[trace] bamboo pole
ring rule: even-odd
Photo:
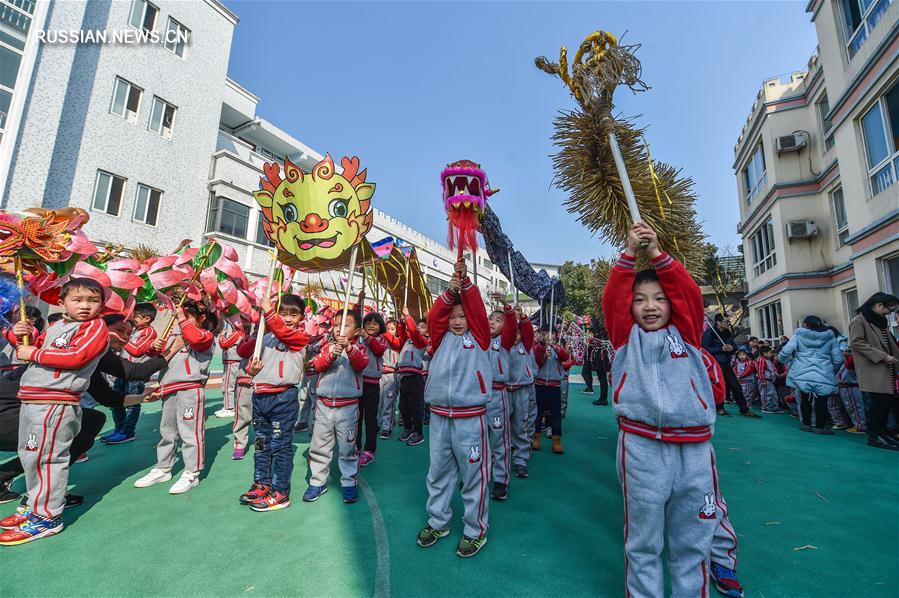
[[[261,314],[259,324],[257,330],[257,334],[252,358],[254,361],[259,359],[261,355],[266,326],[265,321],[264,314]],[[266,297],[270,297],[274,274],[278,264],[277,253],[270,251],[271,261],[270,271],[268,277],[268,283],[265,291]]]
[[[14,259],[15,272],[18,290],[19,290],[19,322],[27,322],[24,282],[24,277],[23,266],[21,257],[17,256]],[[22,339],[22,345],[29,346],[31,342],[30,335],[25,335]]]
[[[352,247],[350,258],[348,280],[346,288],[344,304],[342,314],[341,327],[339,336],[343,336],[345,331],[346,318],[348,313],[355,267],[357,257],[358,245]]]

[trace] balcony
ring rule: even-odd
[[[221,130],[219,130],[216,146],[216,151],[226,151],[231,153],[257,169],[261,172],[264,165],[272,160],[268,157],[256,152],[250,144],[231,135]]]

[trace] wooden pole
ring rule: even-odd
[[[24,277],[23,266],[21,257],[17,256],[14,259],[15,272],[18,290],[19,290],[19,320],[22,322],[27,322],[24,281]],[[30,335],[25,335],[22,339],[22,344],[25,346],[30,346]]]
[[[352,247],[350,258],[348,280],[346,288],[344,304],[342,314],[341,327],[339,336],[343,336],[345,331],[346,318],[348,313],[356,261],[357,257],[358,245]]]
[[[253,358],[254,361],[260,359],[266,328],[264,314],[260,314],[260,321],[258,326],[256,339],[254,347]],[[271,263],[267,286],[265,291],[266,297],[270,297],[274,274],[278,264],[277,254],[273,251],[270,252],[271,258]]]

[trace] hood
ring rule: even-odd
[[[795,335],[799,337],[805,347],[817,349],[825,346],[827,343],[835,338],[832,331],[828,330],[820,331],[815,331],[805,328],[800,328],[795,331]]]

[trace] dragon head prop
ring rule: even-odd
[[[366,170],[360,170],[360,160],[356,157],[341,159],[342,173],[338,174],[331,156],[327,155],[307,174],[285,157],[282,176],[280,164],[270,162],[264,166],[264,177],[260,177],[260,188],[254,195],[262,210],[264,232],[279,250],[279,259],[287,265],[305,270],[317,268],[316,264],[333,263],[339,261],[351,248],[359,243],[371,228],[373,220],[371,201],[376,184],[366,182]]]
[[[460,160],[447,165],[440,174],[444,205],[448,217],[449,225],[448,241],[451,249],[458,247],[460,252],[464,250],[476,251],[477,247],[476,233],[480,228],[480,223],[484,216],[488,198],[500,190],[491,188],[486,174],[477,163],[467,160]]]

